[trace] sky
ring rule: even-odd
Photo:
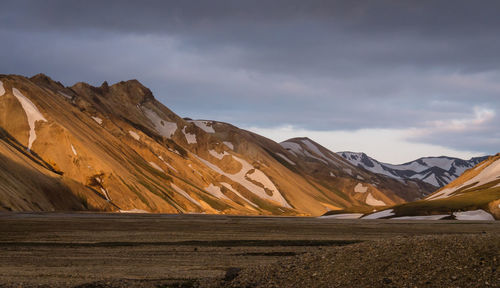
[[[331,150],[364,152],[380,161],[397,164],[421,157],[446,155],[464,158],[500,152],[500,56],[500,16],[500,1],[423,0],[413,1],[305,1],[301,0],[205,1],[94,1],[0,0],[0,73],[32,76],[41,72],[68,86],[81,81],[99,86],[104,80],[111,83],[135,78],[151,89],[156,98],[182,117],[223,121],[259,133],[276,141],[297,137],[309,137]]]

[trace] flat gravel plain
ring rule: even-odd
[[[0,287],[500,287],[500,221],[424,221],[390,220],[341,220],[304,217],[254,217],[202,215],[106,214],[102,213],[2,213],[0,217]]]

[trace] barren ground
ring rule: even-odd
[[[500,287],[500,222],[452,221],[356,220],[343,220],[308,218],[248,217],[196,215],[159,215],[59,213],[0,213],[0,287],[204,287],[475,287]]]

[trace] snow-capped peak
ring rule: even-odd
[[[375,173],[382,174],[397,179],[418,179],[433,185],[437,187],[441,187],[449,183],[461,175],[464,171],[473,167],[488,157],[478,157],[468,160],[464,160],[456,158],[443,156],[439,157],[425,157],[402,164],[397,165],[380,162],[368,156],[364,153],[356,152],[349,152],[338,152],[339,155],[354,165]]]

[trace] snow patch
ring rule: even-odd
[[[429,173],[422,181],[426,182],[434,186],[439,187],[440,187],[439,183],[434,173]]]
[[[3,96],[5,94],[5,90],[3,84],[2,80],[1,82],[0,80],[0,96]]]
[[[486,220],[491,221],[495,220],[493,216],[489,213],[481,209],[477,209],[479,210],[474,210],[462,212],[457,212],[453,213],[453,214],[457,220]]]
[[[121,210],[120,208],[119,212],[122,213],[151,213],[149,212],[144,210],[133,208],[135,209],[127,210]]]
[[[268,187],[272,188],[273,195],[269,196],[263,188],[246,179],[247,172],[253,169],[260,171],[256,169],[250,164],[246,161],[235,156],[231,156],[242,165],[242,169],[238,172],[234,174],[227,173],[225,172],[217,166],[202,158],[196,155],[194,156],[208,167],[219,174],[223,175],[240,184],[248,190],[256,195],[261,198],[269,200],[280,203],[283,207],[292,208],[283,197],[278,190],[271,181],[267,177],[264,173],[255,175],[257,179],[260,177],[262,177],[261,181],[267,183]]]
[[[145,108],[141,111],[144,111],[146,117],[152,122],[154,126],[156,131],[161,135],[165,137],[170,139],[176,131],[178,127],[177,128],[177,123],[163,120],[156,112],[147,108]]]
[[[95,116],[91,116],[92,119],[100,125],[104,122],[103,121],[101,118]]]
[[[327,219],[358,219],[364,214],[360,213],[344,213],[342,214],[337,214],[331,215],[321,216],[318,218]]]
[[[363,217],[360,219],[378,219],[395,215],[395,214],[393,211],[393,209],[389,209],[385,210],[373,213]]]
[[[383,163],[385,166],[395,170],[410,170],[419,173],[429,168],[428,166],[420,164],[419,162],[415,161],[413,161],[413,162],[405,164],[395,165],[391,164]]]
[[[296,156],[297,154],[302,155],[304,155],[303,150],[303,148],[298,144],[294,142],[284,142],[280,143],[281,146],[289,151]]]
[[[153,168],[159,171],[164,173],[165,172],[160,166],[153,162],[148,162]]]
[[[47,122],[47,121],[37,108],[33,102],[22,94],[18,89],[14,88],[12,90],[14,95],[18,100],[22,106],[27,116],[28,122],[30,129],[28,144],[28,149],[30,150],[34,141],[36,140],[36,136],[35,125],[37,121]]]
[[[70,100],[72,99],[72,96],[69,95],[64,92],[60,91],[58,91],[59,94],[66,98]]]
[[[471,187],[471,188],[480,186],[486,184],[491,181],[495,180],[498,175],[500,175],[500,159],[498,159],[485,168],[477,175],[457,188],[458,189],[461,187],[467,186],[473,184],[475,185]]]
[[[78,155],[76,150],[72,144],[71,145],[71,149],[74,155],[77,156]]]
[[[190,121],[203,130],[208,133],[215,133],[215,131],[212,126],[208,126],[208,124],[212,124],[213,126],[213,123],[209,121]]]
[[[129,132],[130,136],[134,138],[135,140],[139,141],[140,139],[140,135],[137,133],[133,131],[129,130]]]
[[[500,173],[500,159],[495,161],[481,171],[480,170],[479,174],[460,185],[459,186],[446,188],[441,190],[427,198],[427,200],[435,200],[444,198],[448,198],[451,194],[465,186],[474,185],[468,188],[468,189],[480,186],[488,183],[489,182],[494,180]]]
[[[179,187],[172,183],[171,182],[171,186],[175,191],[183,196],[190,201],[196,205],[201,207],[201,204],[196,200],[189,195],[189,194]]]
[[[182,155],[176,150],[172,149],[168,147],[167,146],[167,150],[180,156]]]
[[[232,150],[234,150],[234,146],[233,143],[226,141],[222,142],[229,148]]]
[[[336,175],[332,172],[330,170],[329,175],[332,177],[336,177]]]
[[[368,186],[364,187],[362,183],[358,183],[354,188],[354,192],[359,193],[363,193],[367,192],[368,188]]]
[[[444,188],[436,193],[436,194],[430,196],[425,200],[435,200],[439,199],[446,198],[450,197],[451,194],[457,190],[458,189],[452,188]]]
[[[444,158],[423,158],[422,161],[429,167],[438,167],[448,171],[450,170],[455,160],[454,159]]]
[[[317,146],[308,139],[304,139],[306,140],[302,140],[302,144],[303,142],[307,147],[307,149],[322,158],[323,159],[320,159],[316,157],[313,157],[324,162],[323,158],[324,159],[328,161],[330,161],[330,159],[323,154],[324,153],[319,150],[318,146]],[[326,163],[327,165],[329,164],[327,163]]]
[[[176,172],[178,172],[177,169],[176,169],[170,164],[164,160],[162,156],[158,156],[159,159],[168,167]]]
[[[101,192],[104,194],[107,201],[111,201],[111,199],[109,195],[107,190],[102,187],[100,187]]]
[[[274,193],[279,193],[278,189],[275,186],[273,182],[269,179],[267,175],[264,174],[261,170],[255,169],[253,169],[255,170],[251,173],[246,174],[247,177],[252,180],[261,183],[266,189],[270,190]]]
[[[287,162],[292,165],[296,165],[296,164],[284,155],[280,153],[276,153],[276,155],[277,155]]]
[[[219,153],[214,150],[209,150],[209,154],[218,159],[221,160],[225,157],[223,156],[231,155],[225,151],[223,153]]]
[[[231,201],[227,196],[223,194],[220,187],[216,186],[211,183],[210,184],[209,186],[205,188],[205,190],[214,196],[220,199],[225,199]]]
[[[186,139],[188,144],[195,144],[197,143],[196,136],[195,134],[188,133],[185,131],[186,127],[183,127],[182,131],[185,136]]]
[[[372,193],[369,193],[366,199],[365,203],[371,206],[386,206],[386,203],[373,197]]]
[[[310,158],[315,159],[322,162],[327,165],[328,165],[328,162],[325,160],[321,158],[314,155],[313,154],[306,150],[304,150],[304,155]]]
[[[168,167],[176,172],[178,172],[176,168],[175,168],[170,164],[166,162],[165,163]]]
[[[448,216],[450,215],[427,215],[425,216],[405,216],[392,218],[390,219],[399,220],[439,220]]]
[[[473,170],[477,170],[482,169],[480,168],[488,163],[489,162],[485,161],[484,162],[480,164],[473,168]]]

